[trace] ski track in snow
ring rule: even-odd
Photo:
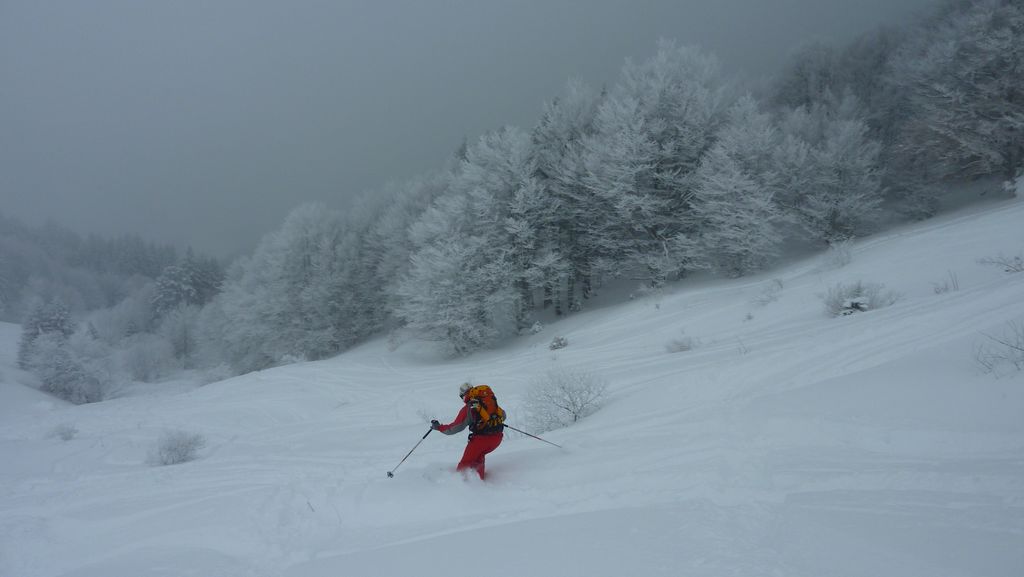
[[[233,576],[244,577],[443,574],[466,564],[486,572],[489,566],[466,551],[483,542],[503,574],[574,576],[633,575],[1015,577],[1024,574],[1024,374],[982,375],[973,359],[973,349],[1011,320],[1024,320],[1024,274],[1009,275],[976,259],[1024,249],[1024,203],[1017,198],[911,226],[857,242],[850,265],[831,269],[818,257],[740,281],[705,281],[627,303],[585,311],[493,351],[454,361],[432,357],[425,346],[410,342],[390,353],[384,341],[370,342],[331,360],[281,367],[196,388],[185,384],[158,395],[140,392],[99,404],[75,407],[26,388],[31,378],[13,368],[18,326],[0,327],[0,577]],[[428,418],[450,419],[458,408],[455,389],[465,378],[491,383],[516,426],[519,407],[531,381],[557,365],[585,368],[608,379],[610,399],[603,410],[572,427],[542,435],[567,448],[558,450],[512,432],[489,459],[487,483],[453,474],[465,437],[431,434],[395,474],[384,477],[427,430]],[[826,318],[819,296],[832,285],[859,281],[883,283],[903,297],[891,307],[847,317]],[[198,461],[164,468],[147,464],[156,439],[167,429],[203,433],[208,443]],[[931,285],[954,272],[961,289],[937,295]],[[664,345],[683,336],[694,338],[694,349],[670,354]],[[52,437],[53,428],[67,422],[80,431],[70,442]],[[554,334],[567,336],[570,347],[555,352],[546,348]]]

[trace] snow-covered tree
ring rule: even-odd
[[[192,369],[195,365],[195,359],[198,354],[198,347],[199,337],[197,328],[199,315],[201,308],[195,305],[190,305],[182,303],[178,307],[166,311],[156,332],[171,344],[175,357],[181,361],[183,369]]]
[[[530,139],[523,131],[510,127],[483,136],[466,150],[466,158],[453,178],[446,194],[434,202],[410,230],[410,239],[416,248],[412,255],[410,269],[399,285],[400,301],[395,312],[409,327],[425,338],[446,342],[454,353],[461,354],[488,344],[500,335],[514,331],[518,323],[524,322],[523,311],[529,308],[529,264],[536,245],[530,242],[534,232],[522,229],[533,225],[518,218],[536,192],[535,171],[529,151]]]
[[[907,113],[906,104],[898,89],[886,80],[893,55],[905,44],[908,34],[904,28],[884,27],[864,33],[842,50],[838,57],[836,71],[837,81],[831,97],[840,97],[848,91],[862,104],[864,119],[870,128],[870,136],[886,146],[891,142],[902,119]]]
[[[23,330],[18,352],[18,366],[38,376],[42,390],[77,404],[101,401],[109,378],[107,367],[109,352],[94,336],[91,330],[76,331],[76,327],[66,306],[59,300],[38,302],[23,324]]]
[[[454,355],[464,354],[492,343],[502,334],[502,327],[511,323],[517,296],[513,286],[513,273],[500,258],[499,246],[489,245],[486,235],[474,233],[472,199],[467,195],[449,194],[438,200],[412,228],[411,235],[418,248],[411,257],[411,267],[398,286],[400,299],[396,313],[416,335],[423,339],[442,342]]]
[[[317,359],[336,352],[345,344],[350,342],[343,305],[346,295],[339,250],[345,237],[342,215],[319,205],[302,205],[290,214],[280,230],[265,237],[253,255],[236,263],[233,272],[225,282],[222,293],[217,297],[224,324],[219,330],[222,345],[228,359],[239,370],[246,371],[264,368],[290,359]]]
[[[159,316],[181,306],[201,306],[207,303],[219,292],[223,277],[223,270],[215,260],[198,258],[189,247],[184,258],[178,263],[167,266],[156,280],[156,294],[154,298],[154,309]]]
[[[532,218],[538,230],[538,252],[533,268],[540,276],[530,283],[543,289],[543,308],[553,307],[555,314],[560,315],[574,307],[575,303],[589,299],[593,291],[598,255],[591,251],[592,244],[585,241],[590,230],[588,218],[588,191],[585,185],[584,140],[593,136],[595,115],[602,98],[580,81],[570,81],[559,97],[545,104],[540,120],[531,133],[532,150],[541,204],[546,208]]]
[[[816,165],[821,171],[818,189],[805,197],[805,204],[799,208],[798,213],[810,233],[829,242],[863,235],[877,225],[881,201],[880,178],[878,163],[879,145],[869,139],[867,126],[859,120],[841,120],[831,124],[821,147],[815,151]]]
[[[848,94],[835,106],[820,105],[808,109],[802,107],[788,113],[781,124],[783,140],[775,155],[781,178],[780,204],[797,219],[810,239],[829,243],[865,234],[876,224],[880,209],[881,193],[879,159],[880,145],[870,137],[855,98]]]
[[[584,141],[585,149],[583,182],[587,192],[576,215],[584,220],[585,232],[577,241],[593,263],[608,263],[608,270],[593,271],[599,274],[618,273],[620,265],[639,262],[648,254],[651,242],[656,242],[663,231],[657,226],[668,211],[667,199],[657,194],[655,171],[658,159],[658,145],[653,138],[639,101],[631,97],[611,97],[602,102],[595,119],[595,134]],[[634,271],[642,275],[647,271]]]
[[[127,296],[112,307],[91,313],[89,319],[99,339],[111,346],[118,346],[125,340],[139,334],[153,331],[156,327],[157,316],[153,307],[156,291],[155,282],[143,279],[139,282],[126,286]]]
[[[441,342],[455,355],[465,354],[492,343],[499,335],[498,324],[493,317],[491,305],[504,304],[497,301],[503,297],[506,302],[514,298],[512,289],[508,288],[497,293],[483,282],[484,265],[478,262],[479,256],[484,252],[483,241],[480,237],[463,237],[454,231],[449,243],[433,243],[417,251],[411,258],[411,268],[399,288],[402,300],[396,313],[406,322],[406,326],[422,339]]]
[[[39,335],[34,341],[26,363],[26,368],[38,376],[42,390],[76,404],[90,403],[102,400],[103,394],[103,383],[97,375],[90,372],[82,362],[78,359],[69,346],[68,339],[58,332],[46,332]]]
[[[837,58],[833,47],[821,41],[813,41],[801,46],[792,56],[776,82],[771,97],[772,103],[777,107],[793,109],[803,107],[812,107],[832,98],[837,91],[839,80],[837,66]]]
[[[31,371],[31,361],[35,354],[38,339],[43,335],[50,335],[57,340],[66,340],[75,332],[75,325],[67,306],[60,300],[53,299],[48,301],[40,301],[34,306],[22,325],[22,333],[19,345],[18,358],[18,363],[21,368]]]
[[[889,81],[906,92],[911,115],[902,129],[897,151],[908,159],[917,158],[940,170],[931,177],[967,179],[990,175],[1011,179],[1024,162],[1024,8],[1018,0],[980,0],[972,2],[950,3],[894,56]]]
[[[451,183],[453,194],[468,194],[473,213],[473,221],[465,223],[471,234],[486,239],[485,257],[488,262],[503,262],[503,270],[487,268],[492,274],[485,281],[493,292],[487,299],[491,299],[511,288],[517,293],[508,303],[518,331],[530,325],[527,318],[533,308],[533,282],[539,277],[531,266],[541,248],[538,243],[546,212],[544,193],[536,178],[530,136],[519,128],[507,127],[502,130],[486,134],[467,150],[461,172]]]
[[[596,217],[597,237],[592,240],[627,274],[633,273],[657,286],[686,268],[685,255],[672,252],[678,237],[694,233],[690,202],[695,184],[694,173],[723,121],[728,105],[728,94],[715,59],[690,48],[678,48],[670,43],[662,43],[655,58],[638,65],[627,62],[622,81],[600,105],[595,120],[595,134],[585,140],[585,182]]]
[[[691,47],[677,47],[673,42],[661,41],[656,55],[648,61],[638,64],[628,62],[623,71],[623,79],[614,92],[636,99],[647,122],[646,127],[652,139],[659,146],[656,167],[657,189],[662,196],[668,196],[671,204],[678,201],[677,196],[692,187],[691,176],[698,166],[703,155],[713,143],[714,135],[724,121],[731,100],[730,91],[723,77],[717,58]]]
[[[358,269],[353,275],[358,284],[357,292],[361,295],[365,321],[374,330],[393,328],[397,323],[394,313],[400,301],[398,290],[398,280],[406,274],[410,266],[410,257],[416,248],[410,238],[409,229],[423,214],[429,205],[448,188],[453,173],[449,170],[417,178],[407,182],[387,187],[379,194],[381,201],[365,209],[365,221],[369,224],[360,238]]]
[[[699,224],[699,238],[693,260],[730,276],[739,276],[764,267],[777,255],[783,238],[778,226],[784,217],[773,199],[779,189],[780,181],[773,157],[778,137],[769,115],[759,112],[753,98],[747,97],[740,100],[731,111],[729,123],[718,135],[718,140],[705,157],[696,175],[697,185],[693,201],[693,213]]]

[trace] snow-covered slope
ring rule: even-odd
[[[0,575],[5,577],[94,576],[421,576],[474,573],[526,576],[1019,576],[1024,574],[1024,373],[985,374],[975,361],[975,349],[1024,316],[1024,276],[977,263],[978,258],[1024,251],[1024,200],[990,204],[860,241],[847,266],[830,269],[822,259],[802,262],[757,278],[691,284],[667,294],[583,312],[502,348],[453,362],[433,357],[413,342],[392,351],[379,340],[327,361],[278,368],[196,388],[183,386],[87,406],[69,406],[24,387],[25,375],[12,368],[18,327],[0,325]],[[467,480],[451,472],[465,438],[429,435],[391,480],[385,476],[427,430],[429,418],[451,419],[458,408],[457,385],[467,378],[494,386],[514,425],[528,385],[552,367],[584,367],[608,379],[610,397],[604,409],[575,426],[543,435],[566,450],[511,434],[488,459],[489,481]],[[903,297],[891,307],[845,317],[827,318],[819,296],[835,283],[880,282]],[[157,439],[167,429],[198,433],[208,440],[198,461],[161,468],[147,463]],[[669,353],[665,345],[685,336],[697,345],[690,351]],[[546,346],[556,334],[568,337],[570,347],[554,352]],[[62,424],[78,429],[71,441],[52,434]],[[953,278],[960,288],[937,294],[934,285]]]

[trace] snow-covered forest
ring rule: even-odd
[[[1016,199],[996,198],[897,228],[748,277],[691,279],[632,301],[588,307],[539,331],[457,359],[439,360],[431,342],[407,342],[395,351],[379,336],[326,360],[290,364],[199,386],[189,378],[134,385],[105,402],[74,405],[32,389],[32,378],[16,367],[20,326],[0,322],[0,577],[303,577],[443,575],[475,561],[466,544],[479,544],[500,573],[546,577],[1019,577],[1024,569],[1024,389],[1024,178]],[[464,378],[492,386],[512,425],[560,445],[562,450],[510,430],[487,460],[486,482],[454,472],[466,436],[424,435],[432,418],[448,421],[460,407],[455,394]]]
[[[1024,7],[1015,0],[949,1],[912,27],[876,30],[843,47],[814,42],[795,55],[784,72],[767,86],[747,90],[745,80],[726,76],[712,53],[662,40],[649,60],[625,63],[619,78],[604,90],[572,80],[544,106],[532,128],[507,126],[470,140],[433,173],[371,192],[346,213],[315,205],[299,206],[253,252],[226,267],[207,257],[154,246],[138,239],[85,239],[51,228],[33,229],[5,219],[0,225],[0,316],[24,325],[18,363],[38,376],[42,388],[78,403],[106,399],[122,382],[159,380],[183,370],[201,369],[221,377],[298,361],[328,358],[373,336],[388,334],[394,347],[410,339],[434,341],[446,354],[463,355],[490,347],[552,320],[582,311],[603,288],[626,285],[634,295],[659,290],[700,273],[739,277],[909,221],[933,216],[948,205],[949,191],[969,187],[977,198],[1011,193],[1002,187],[1019,173],[1024,159]]]

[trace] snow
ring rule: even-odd
[[[627,303],[587,310],[496,350],[453,361],[435,357],[428,346],[409,341],[393,352],[382,338],[329,360],[272,369],[206,385],[141,390],[100,404],[72,406],[29,388],[30,377],[13,367],[19,327],[0,324],[0,575],[7,577],[225,576],[278,577],[439,575],[465,572],[536,576],[1019,576],[1024,574],[1024,372],[982,372],[974,351],[1013,320],[1024,320],[1024,276],[977,263],[979,258],[1024,250],[1024,198],[985,204],[856,242],[850,264],[836,269],[819,256],[750,279],[697,281]],[[467,378],[493,386],[514,425],[529,383],[556,366],[586,368],[608,379],[609,400],[602,410],[572,427],[541,435],[564,450],[512,433],[489,458],[486,483],[452,473],[465,437],[430,434],[390,480],[386,475],[427,431],[429,418],[450,419],[458,409],[457,386]],[[876,282],[902,295],[893,306],[836,318],[826,316],[820,296],[837,283]],[[202,434],[208,442],[196,461],[161,468],[150,463],[156,440],[169,429]],[[685,335],[695,342],[692,350],[669,353],[665,345]],[[547,345],[558,335],[568,338],[569,347],[552,352]],[[67,442],[53,433],[62,424],[78,430]],[[953,274],[960,290],[934,290]]]

